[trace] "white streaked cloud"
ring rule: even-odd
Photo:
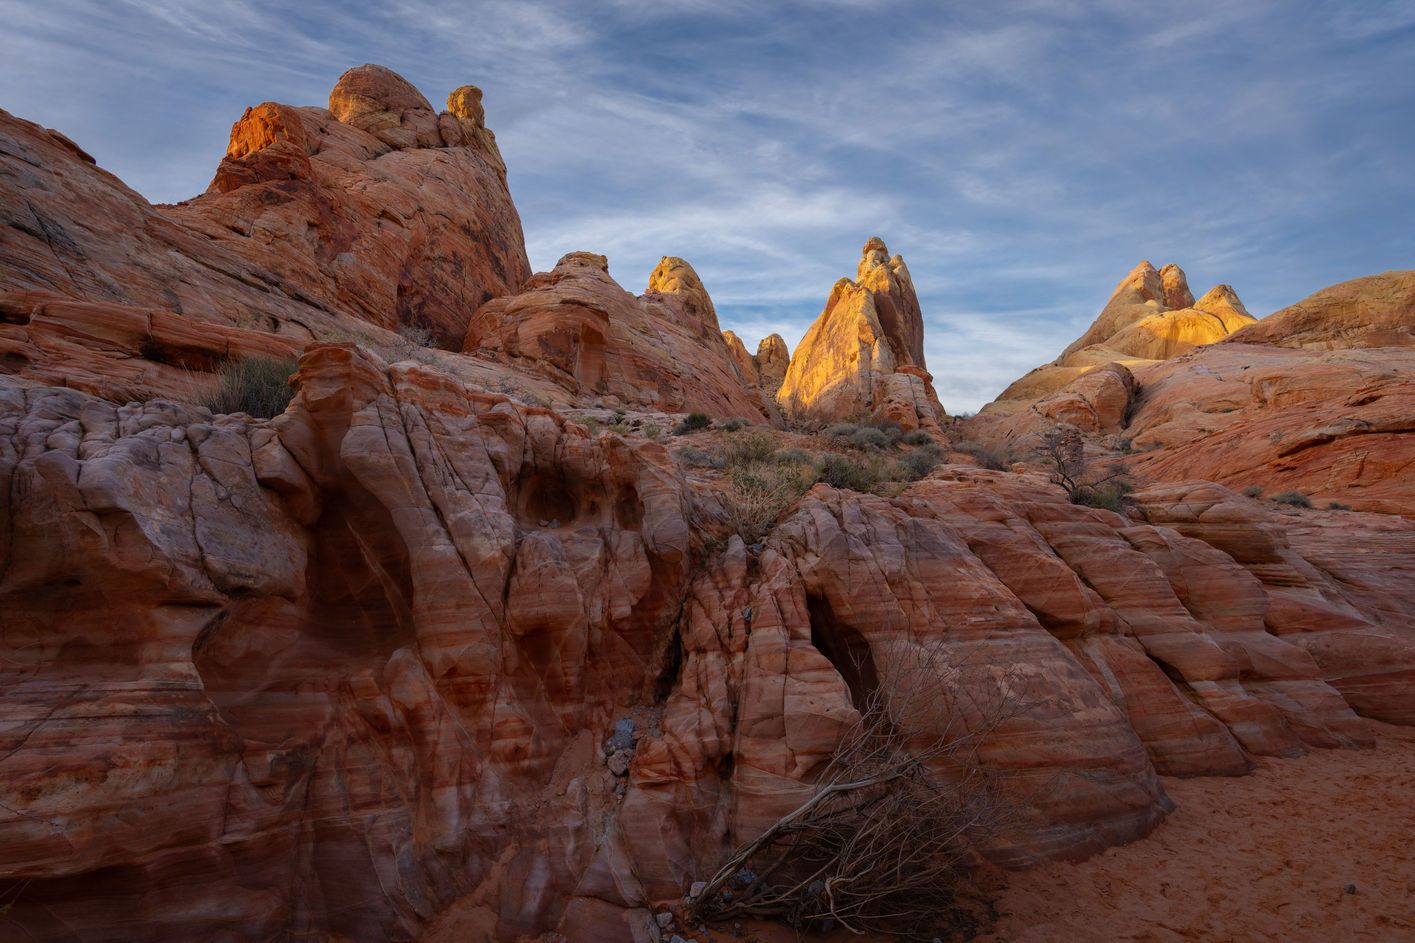
[[[605,253],[623,285],[639,291],[661,254],[690,260],[714,295],[722,321],[752,344],[765,332],[799,340],[838,277],[853,274],[861,243],[876,233],[907,258],[926,312],[929,364],[950,410],[975,409],[1026,369],[1050,359],[1090,321],[1116,281],[1141,258],[1184,265],[1197,293],[1217,282],[1233,283],[1254,313],[1265,313],[1337,280],[1413,263],[1415,238],[1407,216],[1415,194],[1412,64],[1415,60],[1415,1],[1379,0],[1363,3],[1190,0],[1142,17],[1124,0],[1026,0],[970,5],[914,0],[789,0],[771,5],[737,0],[481,0],[477,3],[232,0],[0,0],[0,106],[64,131],[154,201],[178,200],[204,189],[241,107],[263,100],[321,104],[342,69],[371,60],[401,71],[434,101],[466,81],[483,86],[537,269],[578,248]]]

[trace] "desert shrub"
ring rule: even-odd
[[[1036,455],[1048,470],[1051,481],[1064,489],[1070,503],[1125,513],[1129,506],[1129,493],[1134,490],[1123,465],[1114,463],[1104,470],[1098,472],[1090,468],[1085,452],[1085,445],[1079,431],[1072,426],[1056,425],[1045,431],[1041,436]]]
[[[1263,494],[1264,490],[1261,486],[1255,485],[1251,485],[1244,488],[1242,492],[1244,495],[1250,498],[1260,498]]]
[[[734,467],[729,480],[726,501],[730,527],[749,545],[760,543],[780,518],[814,482],[814,467],[761,461]]]
[[[731,432],[736,432],[746,428],[749,424],[745,418],[739,417],[732,417],[720,420],[714,426],[722,431]]]
[[[288,381],[299,365],[293,358],[272,358],[258,356],[229,361],[217,372],[217,388],[206,397],[203,404],[216,414],[246,413],[255,418],[272,418],[283,413],[294,396],[294,392]]]
[[[779,464],[809,464],[814,463],[815,459],[809,452],[799,448],[792,448],[775,452],[770,459]]]
[[[1081,484],[1074,491],[1068,492],[1068,499],[1074,504],[1104,509],[1124,514],[1128,507],[1128,496],[1134,489],[1130,483],[1118,478],[1094,484]]]
[[[651,440],[655,440],[659,439],[662,433],[660,426],[652,423],[645,423],[642,428],[642,434],[647,438]]]
[[[722,455],[725,462],[730,468],[767,461],[775,451],[776,440],[772,434],[763,429],[729,435],[722,447]]]
[[[1303,493],[1296,491],[1287,491],[1272,495],[1271,500],[1276,503],[1299,508],[1312,508],[1311,500]]]
[[[1338,502],[1330,502],[1327,506],[1328,510],[1341,511],[1349,511],[1352,509],[1350,505]]]
[[[918,941],[972,937],[977,926],[956,898],[977,846],[1008,827],[1017,812],[1002,799],[996,776],[982,769],[977,748],[1005,720],[1022,714],[1011,673],[996,674],[996,666],[960,660],[940,646],[883,646],[879,653],[835,666],[847,680],[859,714],[843,736],[804,802],[736,849],[690,901],[690,917],[712,921],[748,917],[780,918],[801,931],[839,926],[857,935]]]
[[[858,424],[851,422],[841,422],[830,425],[825,431],[827,437],[838,439],[849,439],[859,428]]]
[[[711,426],[711,419],[706,414],[699,412],[694,412],[689,414],[673,428],[673,435],[679,436],[707,429]]]
[[[708,468],[722,468],[725,464],[722,459],[703,450],[690,446],[686,446],[677,450],[676,455],[682,464],[689,467]]]
[[[976,459],[981,466],[989,470],[1004,471],[1010,466],[1010,456],[995,452],[976,442],[969,440],[962,440],[952,445],[953,450],[971,456]]]
[[[924,477],[944,459],[943,450],[931,443],[913,450],[895,461],[895,478],[905,481],[914,481]]]
[[[848,438],[848,442],[851,447],[863,451],[885,449],[892,444],[887,432],[871,426],[860,426]]]
[[[903,434],[899,440],[907,445],[916,446],[931,444],[934,440],[928,433],[921,429],[915,429]]]
[[[875,464],[846,456],[834,454],[824,456],[820,467],[818,480],[837,488],[862,492],[871,492],[880,481],[879,471]]]

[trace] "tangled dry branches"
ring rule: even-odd
[[[978,744],[998,724],[1016,713],[1008,679],[991,676],[987,667],[948,665],[940,650],[915,647],[892,650],[883,683],[868,694],[857,721],[818,780],[809,799],[738,850],[719,869],[692,905],[700,918],[776,917],[800,928],[836,924],[857,933],[872,932],[927,941],[957,925],[956,887],[972,856],[971,843],[998,826],[1005,813],[990,776],[981,769],[975,755]]]

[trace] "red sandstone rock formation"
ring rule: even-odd
[[[815,320],[793,355],[777,395],[784,412],[792,418],[819,421],[870,417],[897,421],[907,429],[922,428],[936,432],[945,416],[924,364],[922,315],[908,270],[900,256],[890,257],[884,242],[875,236],[865,244],[855,280],[842,279],[835,285],[821,315]]]
[[[510,940],[557,930],[578,943],[647,939],[651,904],[674,897],[807,793],[870,685],[892,683],[899,651],[938,652],[962,702],[1017,704],[980,750],[1022,805],[1020,820],[985,851],[1007,865],[1081,855],[1142,836],[1171,808],[1158,774],[1242,774],[1254,757],[1365,743],[1357,715],[1415,724],[1415,523],[1393,515],[1276,510],[1204,480],[1144,487],[1132,517],[1075,506],[1041,477],[947,466],[891,497],[816,486],[752,549],[725,532],[715,483],[687,476],[659,442],[589,432],[558,414],[486,389],[498,382],[664,408],[749,415],[780,375],[783,404],[888,417],[934,429],[942,415],[923,369],[922,320],[906,268],[871,239],[856,282],[842,282],[794,362],[766,341],[754,359],[723,339],[709,296],[687,263],[666,257],[637,299],[610,280],[603,257],[578,252],[528,281],[515,216],[475,88],[458,89],[440,114],[392,72],[365,66],[341,78],[327,111],[262,105],[239,122],[211,193],[176,208],[152,208],[55,133],[0,115],[0,554],[0,880],[25,888],[1,924],[37,941],[128,939]],[[1376,507],[1405,508],[1409,351],[1289,349],[1389,343],[1403,322],[1400,291],[1337,288],[1327,321],[1306,302],[1263,333],[1173,356],[1189,318],[1242,319],[1241,305],[1221,289],[1195,304],[1176,267],[1142,273],[1110,313],[1105,343],[1150,352],[1142,326],[1159,317],[1166,360],[1132,373],[1114,357],[1037,400],[1037,417],[1173,445],[1139,459],[1143,473],[1173,479],[1190,460],[1215,476],[1342,468]],[[304,348],[291,407],[271,421],[181,403],[183,378],[235,357],[296,354],[316,335],[360,325],[427,324],[492,362],[446,352],[390,365],[352,342]]]
[[[0,293],[31,292],[5,309],[35,305],[38,291],[60,300],[172,312],[194,321],[277,332],[304,341],[363,326],[424,328],[446,346],[459,346],[471,313],[484,300],[514,290],[529,274],[518,216],[507,192],[504,165],[480,113],[479,91],[469,86],[454,92],[441,116],[404,80],[380,66],[364,66],[346,73],[331,95],[332,111],[266,103],[250,109],[233,126],[229,148],[208,193],[174,206],[152,207],[62,136],[0,111],[0,229]],[[8,329],[15,319],[6,315],[8,373],[62,358],[47,342]],[[117,362],[122,352],[109,345],[98,355]]]
[[[765,415],[762,399],[746,386],[754,381],[742,375],[721,332],[711,300],[691,266],[681,259],[665,257],[652,272],[646,294],[635,298],[610,277],[606,257],[579,251],[562,258],[551,273],[539,273],[527,281],[519,294],[496,299],[478,308],[470,323],[463,349],[550,377],[570,391],[615,405],[632,404],[664,412],[702,411],[714,416],[741,416],[761,420]]]
[[[1130,272],[1117,286],[1103,310],[1090,327],[1053,362],[1035,369],[1009,386],[983,413],[991,417],[1010,416],[1025,410],[1101,364],[1118,363],[1133,371],[1153,361],[1167,360],[1193,348],[1223,339],[1253,321],[1231,287],[1219,284],[1195,303],[1182,269],[1170,263],[1157,272],[1147,260]]]

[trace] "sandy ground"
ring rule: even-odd
[[[1178,807],[1148,838],[1075,864],[1056,864],[1010,876],[995,905],[1001,919],[981,940],[990,943],[1037,943],[1055,941],[1264,941],[1342,943],[1346,941],[1415,942],[1415,729],[1373,724],[1377,748],[1362,751],[1324,750],[1292,760],[1261,760],[1252,775],[1236,778],[1164,779],[1164,785]]]

